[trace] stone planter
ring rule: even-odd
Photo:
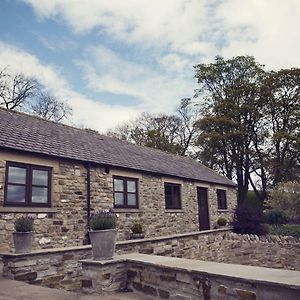
[[[131,233],[131,234],[130,238],[133,239],[143,239],[144,237],[144,233]]]
[[[33,240],[33,232],[14,232],[13,234],[13,238],[15,250],[15,253],[27,253],[31,252]]]
[[[89,234],[91,242],[92,248],[93,258],[96,260],[105,260],[112,259],[114,254],[116,242],[117,229],[108,229],[106,230],[99,230],[89,231]]]

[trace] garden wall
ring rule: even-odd
[[[284,299],[295,300],[299,300],[300,294],[300,271],[294,271],[275,269],[271,271],[267,268],[237,265],[167,257],[141,254],[134,253],[125,255],[115,256],[113,260],[104,261],[82,260],[83,273],[82,286],[83,292],[104,294],[109,291],[133,291],[148,299],[193,300],[235,300],[248,299],[280,300]]]
[[[271,236],[258,238],[257,236],[249,235],[239,236],[228,231],[228,229],[214,230],[173,235],[162,237],[117,242],[116,250],[117,254],[123,254],[136,252],[146,254],[150,254],[211,261],[253,265],[296,270],[300,270],[300,243],[299,239],[288,237],[279,237]],[[57,287],[69,290],[75,290],[80,288],[81,284],[81,264],[77,261],[91,258],[91,246],[78,246],[76,247],[38,250],[28,254],[2,254],[4,266],[4,275],[10,278],[51,287]]]

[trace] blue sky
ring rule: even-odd
[[[194,64],[211,62],[216,55],[221,55],[227,58],[237,55],[254,55],[258,61],[270,69],[299,67],[300,59],[300,36],[298,30],[300,26],[300,0],[125,0],[90,0],[86,1],[72,0],[0,0],[0,67],[8,66],[14,72],[22,72],[26,75],[35,77],[47,86],[58,97],[68,102],[73,108],[72,124],[91,127],[102,132],[125,121],[133,119],[144,111],[156,113],[162,112],[171,113],[177,106],[181,98],[192,96],[196,85],[193,68]]]

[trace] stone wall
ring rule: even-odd
[[[218,230],[190,233],[154,238],[150,238],[139,240],[121,241],[117,243],[116,250],[117,254],[139,253],[159,255],[210,261],[252,265],[295,270],[300,270],[300,240],[289,237],[276,237],[272,236],[260,237],[246,235],[242,236],[230,233],[226,230]],[[77,247],[54,249],[46,249],[27,254],[3,254],[4,271],[4,275],[10,278],[48,286],[69,289],[77,289],[80,287],[81,273],[81,266],[77,261],[92,257],[91,246],[79,246]]]
[[[82,260],[83,273],[82,286],[84,292],[91,293],[95,292],[101,294],[110,291],[120,291],[131,290],[148,299],[199,300],[228,300],[249,299],[280,300],[285,299],[294,300],[298,300],[300,296],[300,272],[295,271],[273,270],[271,273],[269,269],[263,268],[207,262],[206,263],[194,260],[161,257],[150,255],[131,254],[129,255],[116,256],[112,261],[104,261]]]
[[[0,156],[0,251],[8,251],[13,250],[12,235],[15,219],[24,215],[29,215],[35,219],[35,237],[33,249],[39,249],[81,245],[85,243],[87,230],[87,199],[86,180],[87,170],[83,164],[41,157],[36,157],[1,151]],[[110,168],[109,172],[105,173],[103,168],[94,166],[91,170],[91,208],[92,212],[100,208],[113,208],[113,176],[115,175],[138,178],[139,204],[139,209],[115,209],[119,216],[118,229],[118,240],[124,240],[129,238],[131,225],[136,221],[143,225],[146,237],[154,237],[194,231],[199,229],[197,194],[197,186],[203,186],[209,188],[209,204],[211,228],[213,228],[219,216],[224,215],[230,220],[236,203],[236,189],[160,176],[155,176],[139,172],[127,171]],[[52,167],[52,208],[21,208],[3,207],[4,197],[5,161],[11,161],[27,163]],[[182,197],[182,210],[165,210],[164,187],[164,181],[181,183]],[[228,211],[217,210],[216,188],[222,188],[227,190],[228,200]]]

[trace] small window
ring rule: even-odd
[[[181,188],[180,184],[166,183],[164,184],[165,192],[165,205],[166,209],[181,209]]]
[[[226,190],[217,189],[217,195],[218,209],[227,209],[227,199]]]
[[[7,162],[6,167],[5,190],[5,205],[10,206],[44,206],[49,207],[51,204],[50,196],[51,194],[51,168],[44,167],[18,163]]]
[[[117,208],[138,208],[138,188],[137,184],[138,180],[137,179],[121,177],[114,177],[114,207]]]

